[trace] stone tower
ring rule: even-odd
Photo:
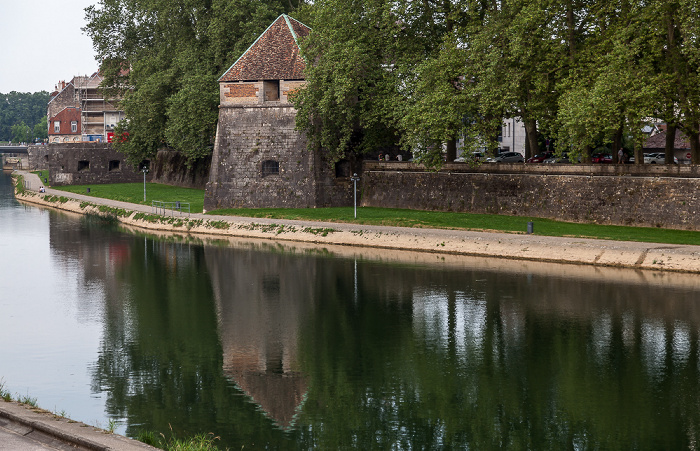
[[[221,208],[289,207],[294,208],[351,205],[352,194],[348,171],[338,170],[325,161],[321,152],[308,150],[305,136],[295,130],[296,109],[289,101],[288,95],[303,86],[305,62],[300,54],[298,40],[308,35],[311,29],[287,15],[281,15],[219,79],[220,93],[219,118],[209,180],[206,189],[204,205],[205,211]]]

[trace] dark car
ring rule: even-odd
[[[501,162],[506,163],[511,163],[524,162],[524,159],[521,153],[515,152],[505,152],[500,154],[494,158],[487,158],[485,162],[494,163],[492,162],[499,163]]]
[[[606,153],[600,153],[592,156],[591,161],[593,163],[605,163],[609,164],[613,162],[613,159],[612,154]]]
[[[538,154],[526,160],[526,163],[542,163],[546,160],[553,157],[553,153],[551,152],[546,152],[544,153]]]

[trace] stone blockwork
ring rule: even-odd
[[[186,159],[181,153],[170,149],[158,151],[155,161],[151,168],[151,173],[154,182],[170,185],[200,189],[204,189],[208,180],[211,161],[211,156],[204,157],[197,160],[188,165]]]
[[[501,165],[469,170],[451,165],[438,172],[430,172],[411,164],[381,164],[366,161],[362,181],[362,206],[502,214],[557,219],[566,221],[621,225],[644,226],[694,230],[700,230],[700,178],[692,176],[698,169],[694,167],[653,168],[645,174],[645,167],[628,169],[594,165],[568,165],[558,171],[555,167],[539,170],[523,165]],[[671,171],[676,175],[654,176],[649,173]]]
[[[269,106],[264,104],[246,107],[221,107],[215,147],[210,174],[210,181],[207,185],[204,206],[207,211],[219,208],[250,207],[290,207],[294,208],[349,205],[352,200],[352,190],[349,177],[335,177],[335,169],[322,159],[321,154],[308,151],[306,139],[295,130],[295,109],[290,105]]]
[[[49,146],[44,144],[39,145],[32,145],[28,146],[28,158],[29,166],[30,170],[43,170],[48,169],[49,165]]]
[[[51,185],[57,186],[79,184],[99,184],[137,182],[143,180],[143,173],[126,161],[125,155],[114,150],[111,144],[94,142],[79,142],[81,143],[49,144],[49,166]],[[150,180],[150,173],[147,179]]]

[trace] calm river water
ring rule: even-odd
[[[220,437],[219,446],[234,449],[413,449],[417,448],[522,449],[696,449],[700,431],[700,276],[434,255],[230,240],[210,241],[168,236],[162,238],[121,230],[113,224],[19,204],[12,196],[8,174],[0,176],[0,380],[15,397],[35,397],[40,406],[96,426],[117,422],[117,432],[135,437],[141,429],[184,436],[210,431]]]

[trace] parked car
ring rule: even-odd
[[[454,162],[459,163],[463,163],[471,161],[477,162],[478,161],[483,161],[485,157],[483,153],[481,152],[475,151],[477,152],[472,152],[471,157],[465,155],[464,153],[459,157],[454,160]]]
[[[553,155],[545,160],[544,159],[544,163],[548,164],[559,163],[570,163],[568,153],[564,153],[560,156]]]
[[[485,162],[496,163],[511,163],[524,162],[524,159],[521,153],[515,152],[505,152],[500,154],[494,158],[487,158]]]
[[[609,164],[613,162],[613,159],[612,154],[608,153],[600,153],[592,156],[591,161],[593,163],[605,163]]]
[[[553,157],[553,153],[551,152],[546,152],[544,153],[538,154],[526,160],[526,163],[542,163],[546,160]]]
[[[644,153],[644,164],[665,164],[665,153]],[[679,164],[677,159],[674,155],[673,162],[675,164]]]

